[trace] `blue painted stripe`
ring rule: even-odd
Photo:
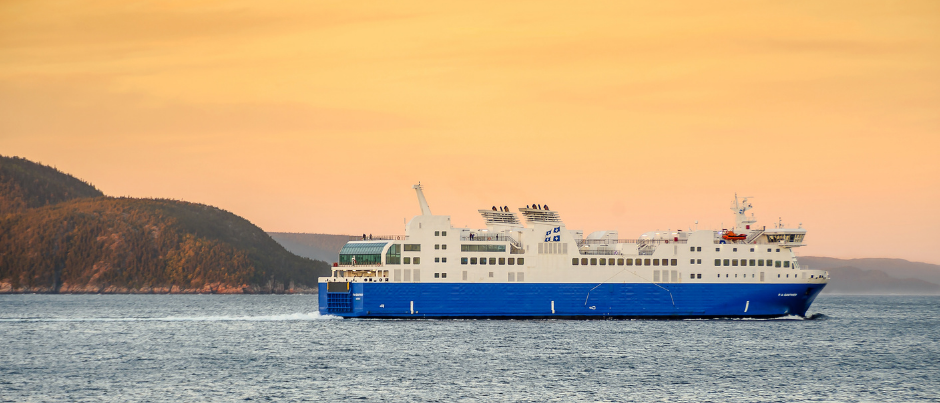
[[[790,315],[803,315],[825,284],[664,284],[614,283],[601,285],[578,283],[357,283],[350,286],[351,310],[329,310],[330,302],[336,307],[336,297],[328,298],[326,283],[319,283],[320,313],[348,317],[413,318],[475,317],[482,318],[521,317],[549,317],[570,318],[593,317],[656,317],[677,318],[700,317],[768,317]],[[411,312],[412,300],[416,313]],[[551,313],[554,300],[555,314]]]

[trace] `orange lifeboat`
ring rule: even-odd
[[[742,241],[746,239],[747,237],[746,235],[738,234],[736,234],[732,231],[728,231],[722,235],[722,238],[726,240],[737,241]]]

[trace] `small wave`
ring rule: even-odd
[[[0,319],[0,322],[214,322],[237,321],[305,321],[322,320],[341,319],[340,317],[331,315],[322,315],[318,312],[312,312],[308,313],[298,313],[275,315],[253,316],[196,316],[190,317],[178,316],[147,318],[130,317],[118,318],[8,318]]]

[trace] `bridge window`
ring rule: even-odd
[[[419,251],[421,250],[420,246],[422,246],[419,244],[404,244],[403,247],[404,247],[404,251]]]

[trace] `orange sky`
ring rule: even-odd
[[[452,215],[455,225],[482,226],[476,208],[547,203],[572,227],[585,230],[619,229],[622,238],[634,238],[646,230],[727,226],[733,220],[727,205],[735,192],[752,197],[760,224],[802,224],[809,232],[800,254],[842,257],[895,257],[940,264],[940,241],[933,233],[940,221],[940,2],[789,1],[689,2],[317,2],[185,1],[156,3],[7,0],[0,3],[0,153],[40,161],[92,182],[107,194],[182,199],[218,206],[243,216],[268,231],[401,234],[403,219],[419,213],[411,185],[421,180],[434,213]]]

